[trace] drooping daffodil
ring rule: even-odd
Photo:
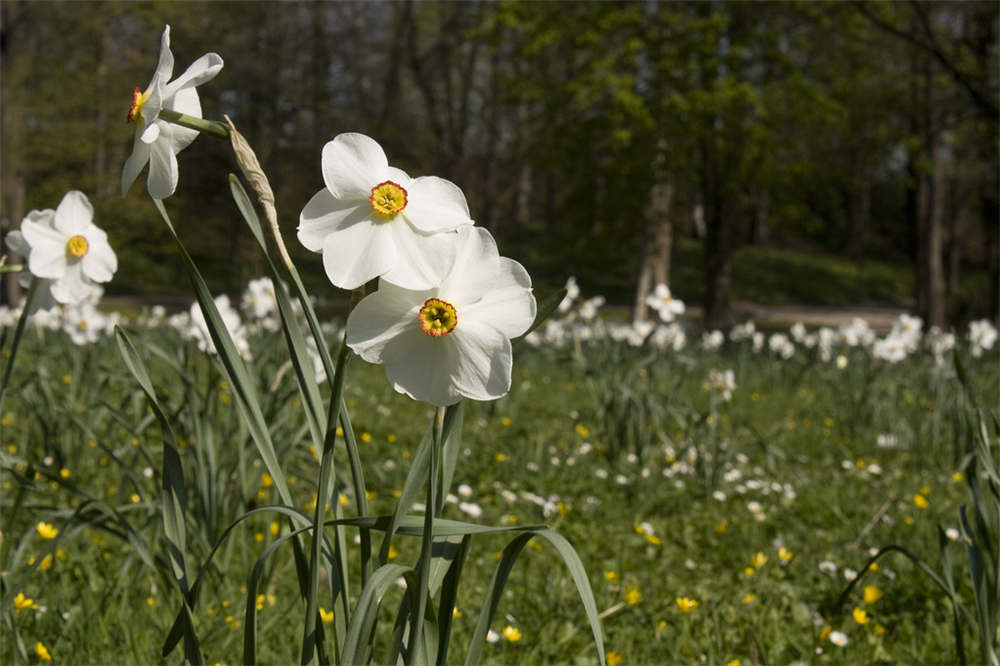
[[[108,242],[106,233],[93,223],[93,208],[85,195],[78,191],[70,191],[65,195],[56,210],[33,210],[24,218],[19,232],[11,232],[6,239],[9,246],[26,257],[29,273],[40,279],[56,301],[66,304],[80,303],[101,292],[98,284],[110,281],[117,268],[117,257]]]
[[[339,134],[325,145],[322,152],[322,170],[325,186],[307,203],[300,216],[298,239],[308,250],[322,253],[325,270],[331,282],[340,288],[353,289],[380,275],[396,285],[412,289],[427,289],[435,284],[440,267],[450,254],[453,239],[442,233],[473,224],[464,194],[454,183],[434,176],[412,178],[400,169],[389,166],[385,152],[373,139],[358,133]]]
[[[492,236],[483,228],[463,226],[455,236],[450,259],[433,286],[426,289],[408,289],[382,276],[377,291],[361,301],[348,317],[346,343],[367,362],[385,364],[387,377],[397,391],[436,406],[450,405],[465,397],[477,400],[492,400],[504,395],[510,390],[512,365],[511,339],[524,334],[535,320],[536,308],[529,275],[517,261],[500,256]]]
[[[205,54],[189,66],[185,72],[173,81],[169,81],[173,71],[174,59],[170,47],[170,26],[166,25],[162,35],[158,65],[148,86],[143,90],[135,89],[127,120],[136,124],[133,152],[124,165],[122,173],[122,196],[126,194],[142,169],[148,164],[147,185],[149,194],[155,199],[163,199],[173,194],[178,184],[178,167],[176,155],[190,144],[198,135],[197,131],[166,122],[160,118],[160,111],[166,109],[197,118],[202,118],[201,106],[196,87],[214,78],[223,66],[223,59],[215,53]]]

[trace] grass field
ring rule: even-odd
[[[830,362],[801,346],[789,360],[739,341],[708,352],[693,342],[677,352],[604,341],[520,347],[510,395],[494,403],[469,403],[465,410],[463,438],[444,518],[515,527],[547,523],[571,542],[581,557],[601,614],[609,663],[950,663],[958,661],[952,604],[930,576],[901,552],[886,553],[839,606],[837,599],[877,549],[896,544],[953,584],[962,612],[959,631],[968,663],[982,662],[968,558],[959,536],[959,506],[971,506],[967,452],[974,447],[977,409],[995,417],[1000,377],[995,349],[974,360],[962,344],[957,355],[969,370],[965,390],[948,353],[940,364],[924,346],[897,364],[876,359],[864,346],[838,348]],[[160,496],[163,449],[160,429],[111,337],[78,348],[61,332],[27,330],[3,412],[2,487],[3,663],[31,663],[47,655],[56,663],[178,663],[180,648],[164,660],[159,653],[181,604],[166,559]],[[179,440],[187,499],[187,550],[197,568],[230,525],[250,509],[278,502],[217,362],[167,326],[133,332]],[[491,626],[498,636],[482,653],[485,663],[597,663],[597,654],[577,592],[562,561],[548,545],[533,539],[515,565]],[[346,401],[363,458],[370,514],[391,514],[431,412],[393,391],[379,369],[356,359],[350,366]],[[207,663],[239,663],[243,648],[248,575],[264,549],[289,528],[276,517],[257,513],[231,531],[207,569],[193,619]],[[317,465],[292,373],[280,370],[284,344],[278,332],[251,337],[252,369],[278,456],[299,509],[314,507]],[[303,609],[292,556],[286,546],[267,559],[257,592],[257,661],[297,664]],[[509,535],[475,537],[458,592],[449,663],[464,659],[484,592]],[[387,643],[402,589],[392,585],[382,606],[376,646]],[[411,564],[418,557],[420,539],[395,536],[391,561]],[[348,516],[358,507],[346,476],[332,500]],[[728,401],[709,375],[730,369],[736,382]],[[361,566],[351,531],[345,544],[353,567]],[[347,460],[340,449],[336,469],[346,475]],[[330,610],[328,581],[319,606]]]

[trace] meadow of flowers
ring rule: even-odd
[[[165,28],[153,80],[133,94],[134,152],[122,169],[122,191],[143,174],[154,205],[177,242],[195,296],[189,310],[118,313],[99,308],[101,293],[118,268],[113,239],[99,227],[85,193],[70,191],[54,209],[32,211],[4,241],[26,261],[1,268],[20,272],[27,294],[19,309],[0,308],[2,346],[0,571],[3,663],[151,663],[167,659],[195,663],[753,663],[959,662],[996,664],[1000,610],[1000,492],[997,330],[985,319],[956,332],[928,330],[912,315],[879,334],[860,319],[836,328],[760,331],[749,321],[725,331],[699,331],[665,284],[648,295],[653,320],[622,323],[602,314],[603,298],[584,298],[572,277],[560,293],[536,300],[530,277],[474,220],[459,186],[434,176],[413,177],[392,166],[374,138],[340,133],[318,151],[325,187],[301,208],[296,239],[321,257],[326,278],[352,302],[345,321],[321,321],[285,246],[267,177],[235,125],[203,120],[196,90],[222,71],[222,57],[206,53],[174,80],[169,27]],[[201,133],[227,139],[258,204],[233,175],[230,193],[272,274],[250,282],[238,301],[212,293],[175,230],[165,201],[177,188],[178,154]]]

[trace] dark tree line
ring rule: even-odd
[[[341,131],[364,131],[383,144],[392,163],[413,173],[442,175],[463,187],[477,222],[489,228],[544,283],[555,285],[574,272],[587,287],[626,299],[670,277],[672,250],[678,239],[697,238],[704,248],[703,289],[707,322],[720,325],[730,318],[733,254],[745,244],[779,244],[847,255],[858,264],[885,257],[914,262],[916,308],[930,323],[1000,311],[1000,234],[998,230],[998,5],[992,2],[780,3],[672,2],[169,3],[42,3],[6,0],[0,7],[2,106],[0,220],[10,228],[31,208],[54,206],[67,189],[81,189],[90,196],[119,253],[122,268],[111,289],[159,295],[185,292],[172,249],[139,182],[124,199],[118,195],[120,167],[131,149],[132,131],[124,122],[132,89],[150,80],[163,23],[171,23],[177,74],[201,53],[216,51],[227,61],[221,76],[200,90],[206,117],[230,116],[255,147],[275,187],[282,225],[291,237],[302,205],[322,184],[318,161],[322,144]],[[167,205],[219,288],[233,289],[262,270],[226,192],[224,175],[234,167],[224,144],[203,136],[181,156],[181,187]],[[958,300],[960,276],[969,265],[988,268],[988,282],[970,299]]]

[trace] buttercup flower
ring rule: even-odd
[[[518,262],[499,256],[494,240],[485,229],[464,226],[455,239],[450,266],[430,289],[418,290],[404,288],[383,277],[376,292],[363,299],[348,317],[346,343],[367,362],[385,364],[387,377],[397,391],[437,406],[451,405],[464,397],[480,400],[496,399],[507,393],[511,385],[512,355],[510,339],[523,334],[535,319],[536,307],[528,274]]]
[[[31,211],[23,220],[20,231],[8,233],[7,242],[15,251],[26,256],[29,271],[36,277],[44,280],[53,298],[60,303],[78,303],[94,296],[99,290],[97,283],[109,282],[117,268],[117,258],[107,241],[107,234],[93,223],[93,207],[82,192],[70,191],[63,198],[56,210]]]
[[[166,109],[201,119],[202,110],[196,87],[214,78],[223,66],[222,58],[214,53],[205,54],[193,63],[183,74],[173,81],[168,82],[173,72],[174,59],[170,47],[170,27],[168,24],[162,33],[159,60],[152,79],[144,91],[135,89],[127,120],[136,124],[133,152],[124,165],[122,173],[122,195],[125,195],[143,168],[148,162],[147,188],[153,199],[162,199],[174,194],[178,180],[178,168],[176,155],[190,144],[198,135],[197,131],[169,123],[159,118],[161,110]]]
[[[339,135],[323,147],[322,170],[326,187],[309,201],[300,215],[298,239],[309,250],[322,253],[326,273],[335,286],[351,290],[378,276],[408,289],[428,289],[435,285],[454,239],[441,233],[473,224],[464,195],[458,187],[449,181],[435,177],[411,178],[401,170],[390,166],[382,149],[374,140],[362,134],[348,133]]]

